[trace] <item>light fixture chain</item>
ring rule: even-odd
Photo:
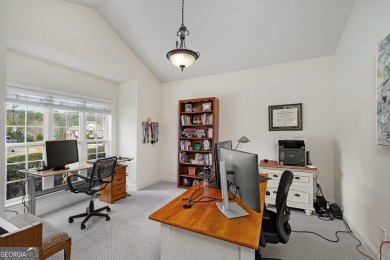
[[[182,25],[184,25],[184,0],[182,0]]]

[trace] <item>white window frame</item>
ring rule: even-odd
[[[86,114],[92,112],[79,111],[79,137],[77,140],[79,151],[79,160],[84,162],[87,158],[87,143],[93,142],[98,143],[103,142],[106,144],[105,149],[107,156],[110,154],[112,142],[111,143],[112,114],[105,114],[105,124],[104,128],[106,133],[104,139],[92,139],[90,140],[86,139]],[[31,146],[43,146],[43,160],[46,161],[46,156],[45,141],[54,139],[53,113],[56,108],[46,108],[44,110],[44,128],[43,133],[44,137],[44,141],[36,142],[12,143],[6,143],[6,149],[9,147],[26,147],[26,149]],[[92,98],[78,95],[72,95],[68,93],[35,87],[22,84],[8,82],[6,87],[14,87],[27,90],[38,91],[55,95],[66,96],[86,102],[90,101],[103,102],[111,104],[113,103],[111,101],[99,99],[90,99]],[[50,177],[44,177],[42,181],[42,189],[54,187],[54,178]],[[5,201],[7,206],[21,201],[22,197],[19,196]],[[17,181],[12,181],[8,182],[6,178],[5,187],[5,197],[6,199],[7,188],[7,184],[12,183]],[[5,157],[5,175],[7,175],[7,157]],[[35,107],[30,105],[25,105],[27,111],[29,107]],[[43,185],[45,181],[53,182]],[[28,159],[27,156],[25,163],[27,167]],[[27,117],[25,120],[25,126],[27,123]],[[27,133],[25,133],[25,142],[26,140]],[[57,108],[60,110],[66,110],[62,108]],[[75,111],[70,109],[67,111]],[[26,151],[26,156],[28,155]],[[6,124],[5,128],[7,128]]]

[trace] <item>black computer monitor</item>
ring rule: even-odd
[[[255,211],[259,212],[261,211],[260,204],[259,180],[258,177],[259,172],[258,163],[258,155],[254,154],[230,149],[220,148],[219,153],[219,161],[222,162],[222,161],[226,162],[226,171],[232,175],[227,178],[236,185],[239,189],[237,194],[245,204]]]
[[[210,188],[211,187],[220,189],[221,187],[221,182],[219,164],[219,152],[220,148],[223,148],[232,149],[232,141],[230,140],[225,141],[216,143],[215,142],[214,153],[215,171],[215,179],[213,183],[209,183]]]
[[[63,140],[59,141],[46,141],[46,147],[47,169],[58,170],[67,169],[66,165],[72,163],[79,161],[78,150],[77,140]]]

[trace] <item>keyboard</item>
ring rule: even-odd
[[[0,235],[5,235],[3,234],[9,233],[7,230],[2,227],[0,227]]]

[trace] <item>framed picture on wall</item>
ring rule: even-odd
[[[298,104],[293,104],[277,105],[269,106],[268,113],[269,111],[269,131],[289,131],[302,130],[302,103],[296,103]]]
[[[377,144],[380,145],[390,146],[390,120],[389,116],[390,112],[390,34],[389,34],[377,44],[377,60],[376,83],[376,88],[377,118],[376,122],[377,138]]]

